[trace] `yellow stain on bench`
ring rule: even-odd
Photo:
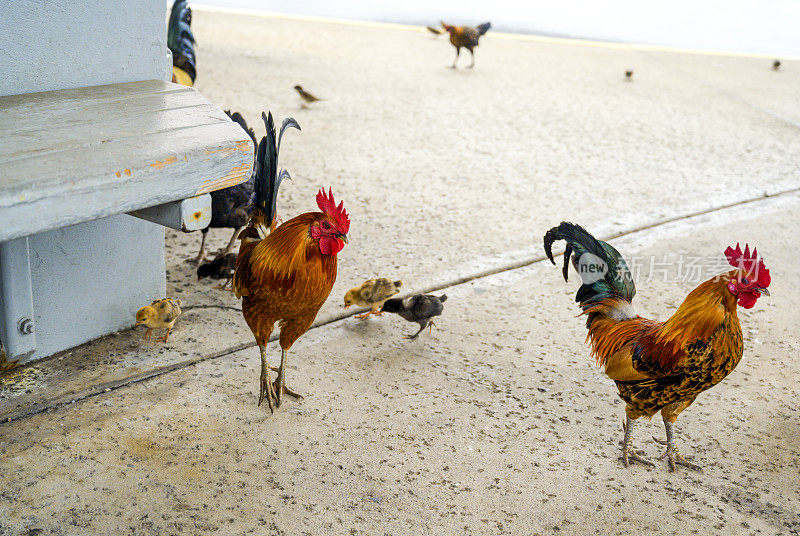
[[[217,179],[211,179],[202,184],[195,194],[198,195],[225,188],[241,183],[247,177],[249,177],[251,170],[251,165],[246,163],[232,168],[229,173],[222,177]]]
[[[251,140],[243,140],[236,142],[236,147],[224,147],[217,149],[205,149],[205,155],[220,154],[224,158],[229,157],[237,151],[248,153],[248,154],[252,152]]]
[[[174,164],[178,160],[176,156],[167,157],[163,162],[158,160],[154,163],[149,165],[155,169],[159,170],[170,164]],[[130,173],[125,173],[128,174]]]

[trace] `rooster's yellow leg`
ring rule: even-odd
[[[643,451],[634,449],[632,445],[632,431],[635,421],[635,420],[626,415],[626,419],[623,423],[624,436],[622,450],[622,459],[625,467],[628,467],[633,460],[650,466],[654,466],[654,463],[643,456]]]
[[[278,369],[278,376],[274,385],[274,392],[276,396],[276,406],[280,408],[283,393],[284,393],[295,398],[302,398],[304,397],[285,386],[285,364],[287,360],[288,351],[282,349],[281,363]]]
[[[456,64],[460,54],[460,47],[457,47],[456,50],[456,55],[452,65],[449,66],[449,68],[454,69],[456,68]]]
[[[666,445],[667,448],[665,452],[659,459],[667,458],[671,472],[676,470],[676,464],[684,466],[693,470],[700,470],[701,467],[690,462],[683,457],[674,443],[674,417],[664,416],[664,421],[667,439],[666,441],[661,440],[654,438],[659,444]]]
[[[267,400],[270,411],[274,413],[273,404],[273,399],[275,399],[275,395],[273,383],[270,380],[269,366],[268,365],[266,355],[266,345],[259,345],[261,360],[261,370],[258,405],[260,406],[265,399]]]

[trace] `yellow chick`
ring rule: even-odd
[[[372,314],[379,315],[383,314],[380,310],[384,302],[399,292],[399,288],[404,284],[400,280],[394,281],[384,278],[366,280],[361,286],[352,289],[347,292],[344,297],[344,307],[347,308],[352,305],[372,308],[369,312],[357,315],[356,318],[364,318]]]
[[[162,299],[153,301],[151,305],[140,308],[136,315],[136,325],[144,325],[148,328],[144,336],[145,340],[149,342],[153,329],[166,328],[166,334],[162,337],[158,337],[157,340],[166,343],[177,318],[181,313],[180,305],[182,300],[169,298]]]

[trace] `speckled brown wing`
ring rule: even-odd
[[[657,361],[649,355],[645,347],[633,345],[632,362],[634,369],[641,373],[652,377],[646,379],[616,382],[620,395],[628,404],[630,412],[639,416],[651,416],[666,406],[683,401],[690,403],[697,395],[722,381],[738,364],[743,354],[743,339],[738,319],[728,314],[708,339],[691,341],[681,348],[682,356],[669,371],[653,364]]]

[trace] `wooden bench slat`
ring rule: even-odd
[[[0,98],[0,175],[0,241],[191,197],[249,179],[253,156],[252,142],[244,131],[194,89],[154,80]]]

